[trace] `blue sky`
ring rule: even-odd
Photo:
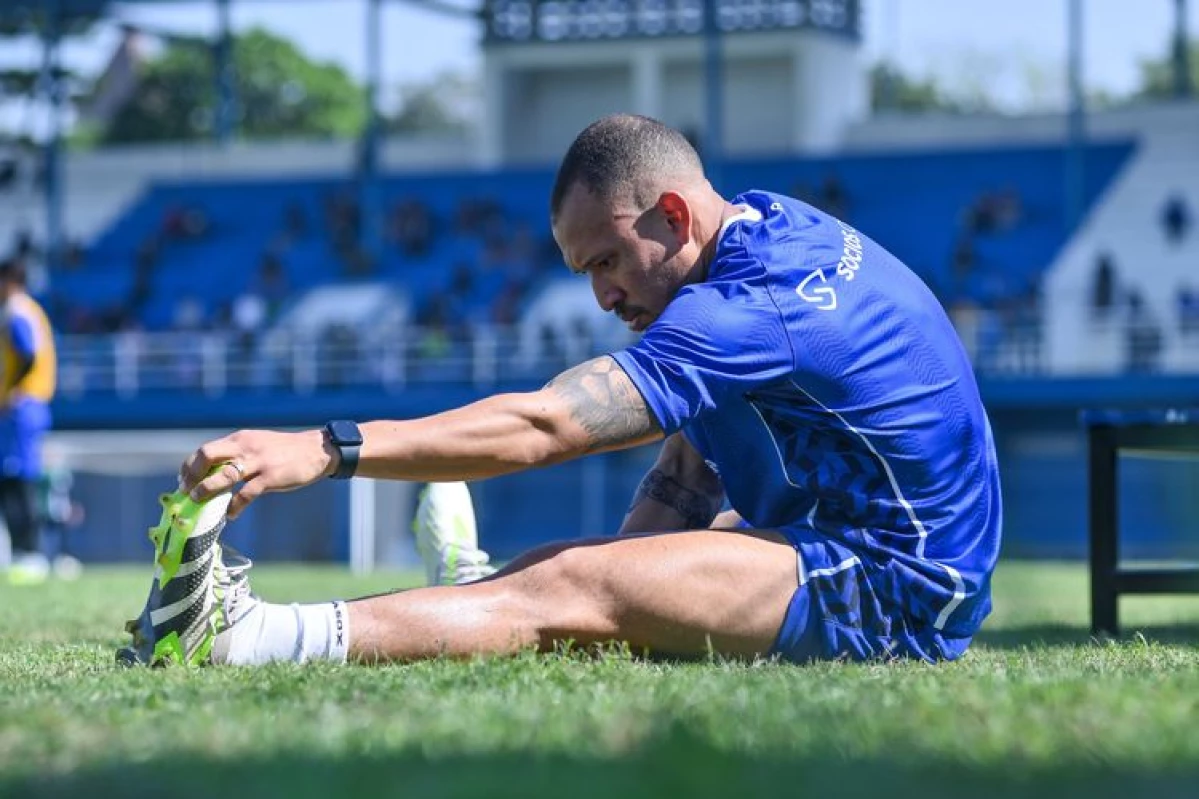
[[[987,83],[1011,109],[1050,107],[1063,100],[1067,0],[863,0],[866,21],[863,47],[870,60],[889,53],[910,73],[939,75],[952,84],[967,88],[972,83]],[[1124,93],[1135,84],[1139,60],[1162,53],[1172,24],[1173,0],[1085,0],[1086,18],[1085,70],[1088,86]],[[339,62],[360,77],[364,70],[363,41],[366,3],[362,0],[233,0],[234,27],[264,26],[293,40],[312,57]],[[471,70],[479,65],[478,32],[473,22],[445,18],[398,1],[384,7],[385,69],[388,84],[427,79],[443,70]],[[215,29],[215,10],[211,3],[182,1],[147,5],[132,3],[118,6],[124,19],[182,32],[209,33]],[[107,25],[66,50],[66,60],[85,74],[97,70],[111,51],[118,34]],[[37,61],[33,44],[8,46],[0,56],[0,65]],[[1192,36],[1199,35],[1199,0],[1191,0],[1188,24]]]

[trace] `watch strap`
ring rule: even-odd
[[[359,462],[361,446],[361,434],[359,433],[354,441],[346,441],[337,435],[333,423],[325,425],[325,433],[333,447],[339,452],[338,464],[329,478],[342,480],[349,479],[355,475]]]

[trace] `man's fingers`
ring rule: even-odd
[[[234,495],[227,512],[227,516],[230,520],[234,519],[252,502],[264,493],[265,483],[260,477],[247,481]]]
[[[205,502],[212,497],[230,490],[238,483],[242,481],[245,474],[245,467],[234,461],[227,461],[222,463],[207,477],[202,480],[188,493],[194,502]]]
[[[181,489],[189,491],[205,480],[212,468],[225,461],[233,461],[238,454],[237,448],[230,437],[225,437],[204,444],[185,460],[180,472]]]

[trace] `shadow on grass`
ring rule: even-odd
[[[107,764],[60,776],[18,780],[0,775],[0,795],[28,797],[118,796],[125,797],[275,797],[326,799],[345,796],[382,797],[483,797],[600,799],[650,797],[850,796],[929,797],[1042,797],[1085,796],[1089,799],[1121,799],[1140,794],[1159,798],[1194,797],[1199,778],[1199,763],[1153,771],[1076,761],[1047,767],[1010,761],[992,766],[945,761],[904,752],[902,742],[897,742],[895,757],[855,759],[832,752],[789,757],[775,753],[762,756],[719,750],[678,728],[624,755],[606,759],[576,758],[561,754],[512,751],[432,757],[411,749],[342,755],[291,753],[224,760],[186,753],[135,764]]]
[[[1010,627],[994,630],[984,628],[974,637],[975,644],[980,644],[992,649],[1019,649],[1036,645],[1083,645],[1097,642],[1087,627],[1047,624]],[[1157,643],[1199,647],[1199,624],[1145,625],[1126,625],[1115,640],[1130,641],[1140,638]]]

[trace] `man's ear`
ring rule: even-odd
[[[663,216],[668,226],[674,233],[679,243],[683,244],[689,239],[692,219],[689,206],[685,198],[677,192],[667,191],[660,195],[657,205]]]

